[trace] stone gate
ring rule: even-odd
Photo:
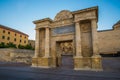
[[[63,55],[68,56],[68,55],[72,55],[73,59],[73,66],[75,70],[102,70],[101,57],[99,54],[98,42],[97,31],[98,13],[98,7],[91,7],[93,8],[89,8],[81,10],[71,12],[67,10],[63,10],[56,15],[53,21],[49,18],[47,18],[39,20],[34,21],[33,23],[36,24],[36,29],[35,27],[36,33],[35,52],[35,54],[32,61],[32,65],[33,67],[50,68],[62,66],[62,60],[61,56]]]

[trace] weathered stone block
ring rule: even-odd
[[[91,59],[91,57],[83,57],[83,66],[85,70],[90,70],[92,66]]]
[[[32,67],[37,67],[38,62],[38,58],[32,58]]]
[[[100,60],[102,60],[100,56],[93,56],[92,59],[92,70],[102,71],[102,61]]]
[[[74,70],[83,70],[83,58],[81,57],[74,57]]]
[[[37,58],[33,58],[32,61],[32,67],[38,67],[45,68],[49,68],[51,63],[50,64],[51,58],[47,57],[39,57]]]

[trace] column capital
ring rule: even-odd
[[[74,21],[74,23],[80,23],[80,19],[79,21]]]
[[[48,26],[44,27],[47,28],[51,28]]]
[[[91,19],[91,23],[92,27],[97,29],[98,28],[97,24],[97,20],[95,19]]]
[[[45,29],[50,29],[50,27],[45,27]]]
[[[35,28],[35,30],[39,30],[39,28]]]
[[[92,21],[96,21],[97,24],[97,20],[95,19],[89,19]]]

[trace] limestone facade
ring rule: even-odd
[[[113,29],[107,30],[98,31],[98,35],[99,45],[99,52],[102,54],[117,54],[117,52],[120,52],[120,21],[118,21],[114,26],[113,24]]]
[[[61,61],[62,54],[63,55],[72,55],[74,60],[74,69],[77,70],[102,70],[101,60],[101,56],[99,54],[98,38],[97,33],[98,12],[98,7],[91,7],[93,8],[89,8],[77,11],[71,12],[67,10],[64,10],[60,12],[55,16],[54,20],[49,19],[51,18],[40,19],[42,20],[37,20],[33,22],[36,26],[35,31],[36,29],[36,33],[35,50],[35,54],[32,60],[32,66],[35,67],[49,68],[62,66]]]

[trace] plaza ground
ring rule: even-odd
[[[64,68],[59,68],[47,69],[37,68],[29,67],[31,66],[26,64],[20,63],[9,63],[1,62],[0,65],[0,80],[120,80],[120,57],[104,57],[103,59],[102,57],[103,63],[103,71],[76,71],[69,68],[68,69]]]

